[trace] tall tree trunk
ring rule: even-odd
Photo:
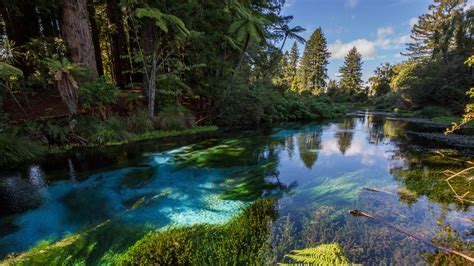
[[[117,0],[107,0],[106,3],[107,15],[110,22],[113,25],[111,34],[112,44],[111,42],[112,54],[113,72],[114,79],[118,86],[124,89],[130,81],[130,69],[131,71],[130,60],[126,57],[128,56],[128,52],[125,33],[122,16],[122,13],[118,6],[119,5]]]
[[[92,36],[89,23],[89,19],[87,9],[86,0],[62,0],[62,21],[61,30],[63,38],[70,51],[72,61],[77,64],[96,70],[97,66]]]
[[[157,55],[156,51],[154,51],[152,57],[151,68],[150,73],[146,76],[148,76],[147,88],[148,102],[148,108],[150,117],[154,117],[155,110],[156,86],[157,64],[158,66]]]
[[[104,73],[103,63],[101,53],[100,40],[99,31],[96,20],[96,13],[93,0],[87,0],[87,9],[89,17],[89,22],[90,22],[92,38],[94,47],[94,51],[97,67],[97,71],[99,75],[103,75]]]
[[[245,57],[245,54],[249,44],[250,38],[250,34],[247,34],[247,36],[244,45],[241,57],[240,58],[239,62],[234,71],[232,80],[231,84],[233,82],[235,77],[236,77],[237,73],[240,69],[242,65],[243,61]]]

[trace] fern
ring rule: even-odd
[[[315,247],[303,249],[304,250],[293,250],[290,254],[286,254],[285,257],[291,260],[291,263],[281,263],[278,265],[352,265],[349,261],[345,256],[341,248],[338,244],[334,243],[335,244],[326,244]]]

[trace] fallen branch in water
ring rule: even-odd
[[[386,191],[373,188],[363,188],[363,189],[368,191],[380,193],[384,193],[392,195],[394,195],[396,194],[388,191]]]
[[[424,239],[420,236],[416,235],[394,225],[393,225],[382,219],[359,210],[349,210],[349,214],[350,214],[356,217],[364,217],[372,219],[380,222],[387,226],[400,232],[408,236],[418,240],[428,245],[448,253],[454,254],[459,256],[471,262],[472,263],[474,263],[474,258],[467,255],[451,249],[441,246],[435,244],[428,240]]]

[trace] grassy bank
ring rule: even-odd
[[[120,129],[125,132],[116,132],[100,141],[78,142],[66,142],[62,144],[46,145],[37,140],[31,138],[30,136],[20,133],[20,129],[16,128],[5,131],[0,131],[0,152],[3,156],[0,156],[0,167],[5,168],[13,168],[25,162],[36,160],[49,154],[59,154],[80,148],[94,148],[108,146],[124,145],[130,143],[135,142],[173,137],[211,133],[219,130],[218,126],[203,126],[177,130],[155,130],[138,133],[133,133]],[[89,138],[94,140],[93,136]]]
[[[53,146],[49,147],[49,152],[56,154],[69,151],[75,148],[91,148],[105,146],[114,146],[127,144],[135,142],[151,140],[157,140],[162,138],[175,137],[190,135],[202,134],[207,133],[216,132],[220,129],[216,126],[200,126],[187,129],[179,130],[167,130],[149,131],[137,134],[133,134],[127,139],[115,141],[109,141],[105,143],[75,144],[64,145],[58,146]]]

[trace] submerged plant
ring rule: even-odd
[[[168,229],[167,231],[150,233],[139,241],[126,252],[118,262],[122,265],[244,265],[250,262],[258,265],[265,264],[263,254],[265,250],[270,228],[270,222],[274,220],[276,216],[274,205],[275,201],[271,199],[267,199],[258,201],[247,208],[238,216],[224,225],[199,225],[188,227]]]

